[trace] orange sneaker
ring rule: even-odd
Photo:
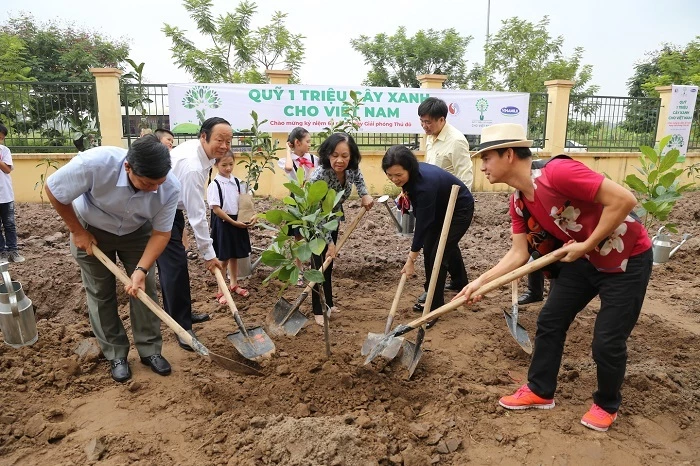
[[[596,431],[604,432],[608,430],[611,425],[617,418],[617,413],[608,413],[597,405],[593,404],[589,411],[581,418],[581,424]]]
[[[503,397],[499,400],[499,404],[506,409],[519,410],[532,408],[543,409],[550,409],[554,407],[555,403],[553,399],[547,399],[540,397],[532,392],[526,384],[521,387],[512,395]]]

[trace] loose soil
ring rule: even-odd
[[[162,378],[140,363],[135,349],[128,355],[134,378],[121,385],[110,379],[107,362],[95,350],[78,267],[69,253],[67,231],[57,214],[47,206],[20,204],[17,209],[18,231],[26,263],[10,265],[12,278],[21,282],[36,308],[39,342],[19,349],[0,345],[0,464],[108,464],[291,465],[562,464],[699,464],[697,439],[700,435],[700,237],[691,238],[668,263],[655,266],[641,317],[628,343],[629,360],[620,415],[609,433],[593,432],[578,422],[591,403],[596,371],[589,348],[598,305],[594,300],[575,320],[567,337],[554,410],[510,412],[498,407],[498,398],[517,389],[525,380],[529,359],[508,333],[502,311],[510,306],[510,287],[503,287],[476,306],[449,314],[427,333],[425,352],[411,381],[399,361],[365,364],[359,350],[368,333],[382,331],[411,239],[397,235],[385,209],[378,205],[363,219],[337,261],[334,273],[336,304],[342,311],[331,318],[332,357],[326,359],[322,328],[311,323],[295,337],[273,337],[277,352],[262,364],[265,377],[243,376],[216,367],[207,358],[181,350],[165,325],[163,354],[173,364],[173,374]],[[462,252],[472,278],[496,262],[509,246],[506,194],[478,193],[475,220],[462,242]],[[216,283],[199,261],[191,261],[190,272],[195,311],[212,313],[212,320],[194,327],[200,339],[213,351],[231,356],[235,348],[225,338],[236,327],[228,309],[215,304]],[[245,322],[250,326],[262,324],[279,296],[279,285],[261,285],[270,270],[261,265],[245,283],[252,296],[236,300]],[[681,232],[699,235],[700,192],[688,193],[677,205],[672,217]],[[410,309],[422,290],[423,268],[417,278],[408,280],[395,321],[404,323],[417,315]],[[533,337],[539,305],[521,307],[521,322]],[[265,247],[271,235],[263,229],[253,232],[254,246]],[[129,333],[128,302],[121,292],[121,315]],[[347,202],[347,216],[352,219],[360,207],[357,201]],[[282,293],[291,302],[301,290],[293,286]],[[273,200],[259,200],[261,210],[272,205]],[[301,309],[310,314],[309,302]]]

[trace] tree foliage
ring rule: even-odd
[[[645,58],[635,65],[633,75],[627,82],[629,97],[659,97],[658,91],[654,87],[675,84],[680,85],[685,84],[700,85],[700,35],[694,40],[682,47],[667,43],[662,45],[661,49],[647,53]],[[656,131],[659,107],[658,102],[650,100],[635,100],[630,103],[623,126],[627,130],[639,133],[652,133]],[[693,132],[700,131],[694,127]]]
[[[54,21],[39,23],[30,15],[22,14],[11,18],[2,27],[5,32],[22,40],[26,48],[26,66],[30,67],[29,76],[45,82],[90,82],[94,80],[88,68],[97,67],[118,67],[129,54],[129,44],[123,39],[111,39],[97,32],[79,28],[72,24],[62,25]]]
[[[396,33],[392,35],[381,33],[372,38],[365,35],[351,41],[352,47],[363,55],[366,63],[372,67],[363,84],[370,86],[399,87],[420,87],[416,76],[423,74],[444,74],[448,76],[445,87],[454,87],[466,80],[466,64],[465,51],[473,36],[463,37],[454,29],[418,31],[413,37],[407,37],[405,27],[399,27]]]
[[[584,48],[576,47],[570,58],[563,55],[564,36],[553,37],[548,33],[549,19],[546,15],[537,24],[514,17],[504,20],[501,28],[486,44],[485,64],[472,77],[474,87],[478,88],[516,92],[545,92],[544,82],[553,79],[563,79],[575,81],[572,94],[594,94],[600,87],[589,84],[592,78],[592,66],[581,64]]]
[[[659,93],[653,88],[673,84],[682,85],[700,85],[700,35],[683,47],[670,44],[663,44],[662,49],[646,54],[646,58],[635,65],[635,74],[627,81],[629,95],[633,97],[656,97]]]
[[[94,121],[97,108],[94,93],[87,89],[64,84],[74,82],[93,82],[94,78],[88,69],[94,67],[118,67],[128,55],[129,48],[126,41],[110,39],[94,31],[79,28],[71,24],[60,24],[54,21],[39,23],[30,15],[23,14],[9,19],[2,27],[3,33],[0,37],[0,43],[6,36],[9,46],[18,53],[6,61],[3,56],[0,67],[7,71],[9,62],[17,80],[38,81],[30,87],[23,85],[8,93],[10,97],[0,104],[0,111],[15,133],[24,134],[39,132],[49,145],[63,145],[65,138],[56,126],[57,122],[71,118],[77,121],[87,118]],[[9,51],[2,47],[3,52]]]
[[[211,45],[205,49],[197,48],[186,30],[165,23],[162,30],[172,42],[171,53],[177,65],[190,73],[196,81],[217,83],[228,82],[267,83],[265,69],[272,69],[276,64],[292,71],[292,82],[298,82],[298,73],[303,61],[304,51],[303,36],[299,34],[292,34],[284,24],[287,14],[278,11],[274,13],[268,25],[255,29],[251,29],[251,21],[257,9],[255,2],[243,1],[233,11],[215,18],[211,12],[213,0],[184,0],[183,5],[194,21],[198,32],[211,41]]]

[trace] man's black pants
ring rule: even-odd
[[[190,283],[189,279],[187,255],[182,241],[182,237],[185,226],[183,210],[177,210],[174,221],[170,239],[165,249],[157,260],[158,271],[165,311],[182,327],[186,330],[191,330],[192,326],[191,313],[192,313]]]
[[[616,413],[621,403],[621,388],[626,370],[627,354],[626,342],[639,317],[652,269],[652,253],[650,249],[629,259],[625,273],[600,273],[588,260],[580,259],[571,263],[563,263],[557,279],[552,281],[548,298],[539,315],[533,355],[528,374],[528,386],[537,395],[549,399],[554,397],[567,331],[576,316],[596,295],[600,296],[601,306],[595,321],[592,348],[593,359],[596,363],[598,387],[593,394],[593,402],[609,413]]]

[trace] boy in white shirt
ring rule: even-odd
[[[0,261],[19,262],[24,262],[25,258],[19,254],[17,247],[17,239],[15,219],[14,194],[10,174],[13,168],[12,156],[10,150],[4,144],[8,131],[7,127],[0,123],[0,220],[2,227],[0,233]]]

